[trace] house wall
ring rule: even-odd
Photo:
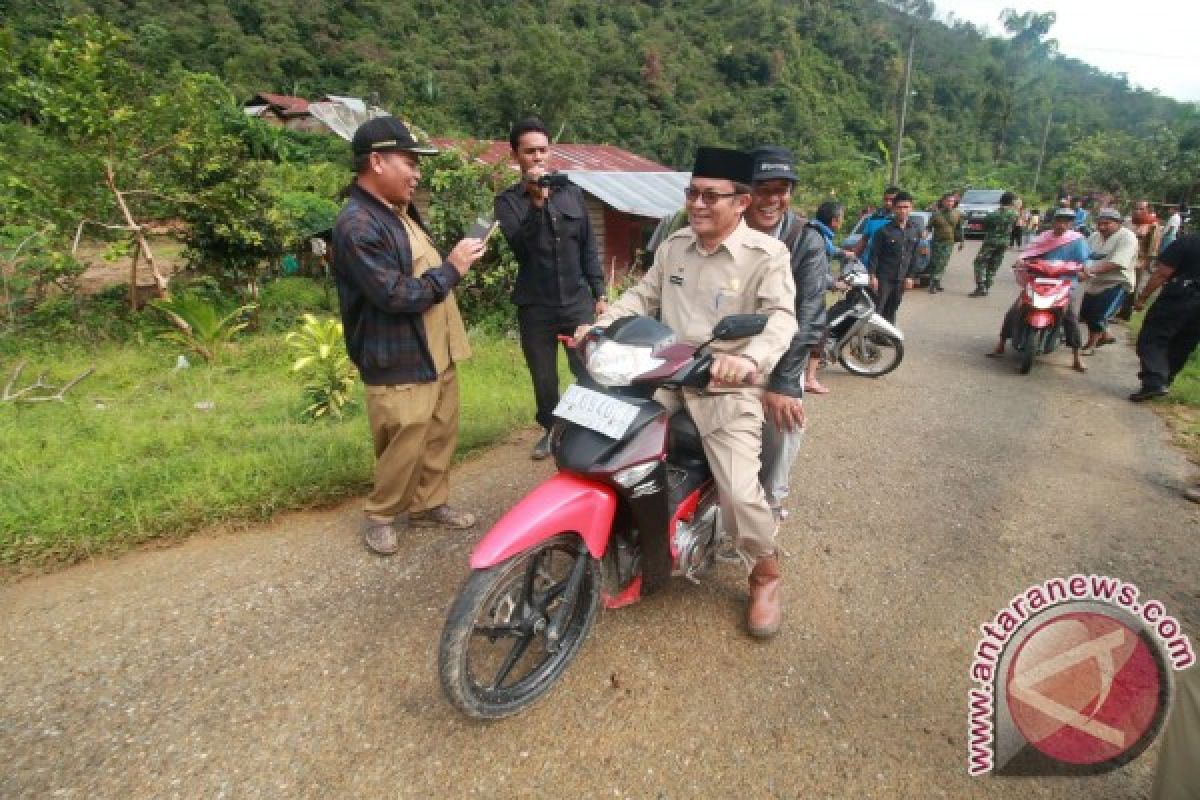
[[[603,272],[607,275],[609,267],[609,261],[606,248],[609,234],[606,215],[609,210],[602,202],[595,197],[584,192],[585,204],[593,234],[596,249]]]

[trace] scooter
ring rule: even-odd
[[[490,719],[516,714],[546,694],[579,652],[601,604],[610,609],[624,607],[663,587],[673,575],[694,581],[715,563],[716,553],[732,546],[721,522],[717,493],[697,428],[686,411],[670,412],[652,397],[659,388],[703,388],[709,385],[713,356],[707,345],[752,337],[765,329],[766,315],[732,315],[721,320],[709,341],[698,347],[678,342],[673,331],[650,317],[621,318],[604,330],[593,330],[578,344],[595,388],[572,384],[556,407],[550,445],[559,471],[511,508],[478,543],[470,556],[471,571],[449,612],[439,645],[439,676],[450,703],[471,717]]]
[[[904,333],[877,313],[875,300],[869,289],[869,276],[864,266],[857,259],[847,261],[842,269],[839,281],[847,286],[845,295],[831,306],[828,312],[828,333],[825,340],[823,357],[826,362],[838,361],[851,374],[869,377],[879,377],[892,371],[899,366],[904,354]]]
[[[1065,314],[1070,302],[1073,279],[1083,267],[1075,262],[1037,259],[1028,259],[1017,266],[1018,280],[1021,286],[1011,338],[1013,348],[1020,354],[1019,370],[1021,374],[1029,374],[1038,355],[1052,353],[1057,347],[1062,334]]]

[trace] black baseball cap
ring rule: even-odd
[[[1060,207],[1055,209],[1053,216],[1053,218],[1064,218],[1074,220],[1076,215],[1074,209]]]
[[[355,132],[352,141],[352,150],[355,155],[363,155],[373,152],[385,152],[402,151],[422,155],[436,155],[439,151],[435,148],[419,144],[404,123],[394,116],[380,116],[364,122]]]
[[[793,183],[798,183],[798,177],[794,169],[795,160],[791,151],[785,147],[777,146],[762,146],[753,150],[751,154],[754,160],[753,182],[781,179],[789,180]]]

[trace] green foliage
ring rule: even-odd
[[[40,309],[42,324],[61,317],[66,307],[71,304],[79,277],[85,267],[67,251],[67,245],[55,224],[49,223],[39,227],[17,224],[0,225],[0,299],[3,303],[5,327],[12,328],[16,326],[22,313]],[[36,324],[40,321],[36,318],[25,322]]]
[[[342,322],[331,318],[319,318],[311,314],[305,314],[301,328],[286,335],[285,340],[298,356],[291,368],[292,372],[299,373],[307,379],[304,390],[308,404],[301,414],[309,420],[328,419],[341,419],[346,410],[353,404],[353,392],[357,384],[357,375],[345,349]]]
[[[186,292],[167,299],[155,301],[151,305],[166,316],[174,327],[162,333],[162,338],[179,343],[201,356],[211,364],[219,364],[222,354],[236,334],[247,328],[246,315],[256,308],[253,304],[242,305],[228,312],[196,293]]]
[[[428,225],[444,252],[458,242],[478,217],[492,218],[494,196],[512,177],[506,165],[486,165],[475,160],[472,153],[450,149],[423,161],[424,178],[430,188],[431,200]],[[497,233],[492,236],[487,253],[466,275],[455,290],[465,320],[473,326],[481,326],[491,330],[515,328],[515,310],[508,300],[516,279],[517,263],[503,236]]]
[[[293,250],[305,244],[314,234],[329,230],[333,225],[339,210],[338,204],[328,198],[309,192],[283,192],[276,202],[282,217],[283,241],[286,248]]]

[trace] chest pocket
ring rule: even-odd
[[[569,241],[575,242],[580,237],[585,213],[584,209],[571,199],[559,206],[552,206],[550,210],[550,225],[554,241],[555,249],[561,252],[563,243]]]

